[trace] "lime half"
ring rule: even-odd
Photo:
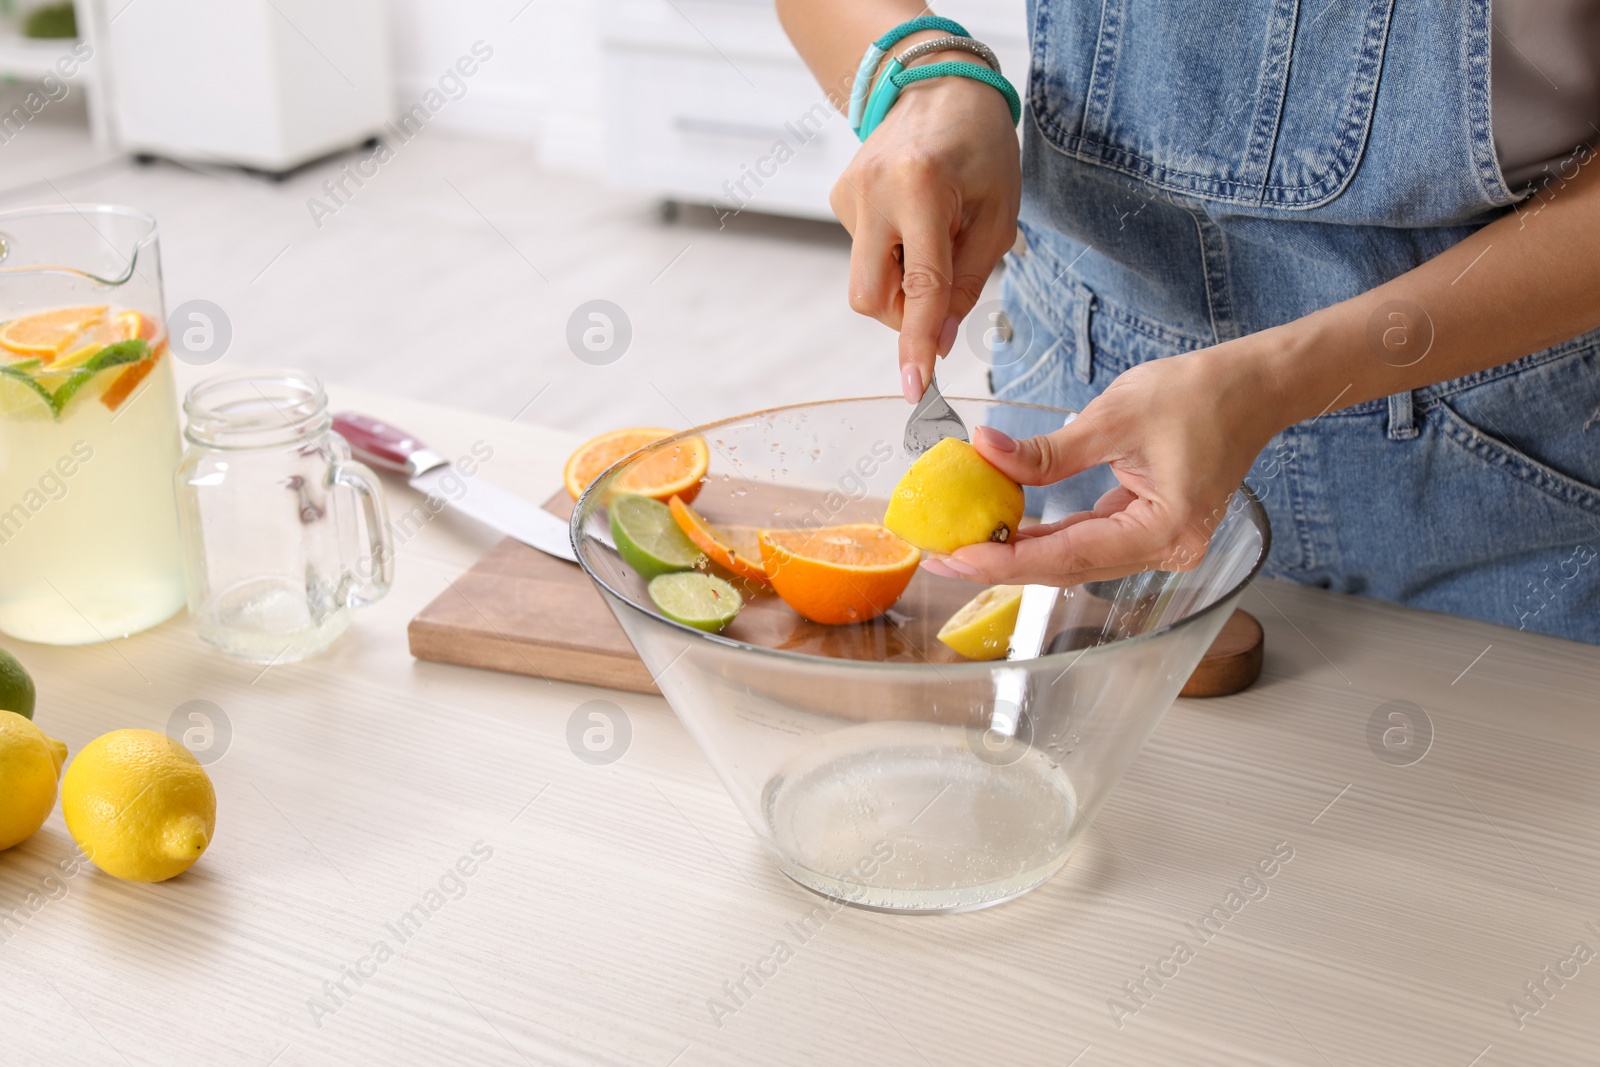
[[[742,598],[730,583],[715,576],[699,572],[663,574],[650,581],[647,591],[655,605],[667,618],[704,631],[716,632],[725,628],[742,609]]]
[[[684,534],[666,505],[648,497],[622,493],[609,502],[610,528],[619,553],[634,570],[647,579],[674,572],[693,570],[704,558],[704,553]]]

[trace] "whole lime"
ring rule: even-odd
[[[35,703],[35,687],[31,677],[18,660],[4,649],[0,649],[0,710],[12,711],[28,719],[32,719]]]

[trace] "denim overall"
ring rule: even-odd
[[[1501,177],[1489,125],[1489,0],[1031,0],[1032,59],[1024,137],[1023,251],[1008,257],[1003,292],[1012,341],[995,352],[991,381],[996,397],[1080,410],[1124,370],[1142,362],[1204,347],[1284,323],[1377,286],[1449,248],[1518,202]],[[1257,459],[1248,480],[1268,509],[1274,538],[1266,573],[1331,589],[1600,644],[1600,335],[1598,331],[1489,370],[1326,414],[1286,430]],[[1103,466],[1051,489],[1082,509],[1115,482]],[[1051,418],[1012,413],[996,420],[1014,435],[1054,430]],[[1347,358],[1380,358],[1365,345]]]

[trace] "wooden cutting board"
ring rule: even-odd
[[[596,589],[578,565],[548,555],[506,537],[414,618],[408,628],[410,651],[418,659],[502,671],[644,693],[658,693],[647,671]],[[546,509],[566,520],[574,503],[564,490],[545,503]]]
[[[419,659],[643,693],[660,692],[598,591],[577,565],[552,557],[506,537],[414,618],[408,628],[410,652]],[[917,609],[896,622],[882,620],[846,627],[824,626],[804,621],[769,593],[752,596],[727,635],[761,645],[861,659],[962,662],[962,657],[933,640],[932,621],[947,618],[973,594],[967,584],[938,580],[920,572],[905,596],[917,600]],[[1254,618],[1241,611],[1231,619],[1181,694],[1187,698],[1234,693],[1254,682],[1261,670],[1261,628]],[[547,510],[566,520],[573,503],[563,490],[544,503]]]

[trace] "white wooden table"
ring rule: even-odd
[[[774,870],[672,713],[657,699],[415,662],[406,654],[405,623],[496,538],[443,515],[402,546],[395,590],[324,657],[264,670],[211,653],[182,618],[118,644],[60,649],[11,643],[39,683],[38,722],[73,750],[115,727],[163,728],[180,704],[207,699],[225,712],[232,740],[210,769],[220,799],[216,840],[196,868],[165,885],[126,884],[87,867],[62,880],[57,864],[74,852],[58,811],[35,838],[0,855],[0,1059],[4,1064],[722,1064],[1022,1064],[1431,1065],[1574,1064],[1600,1061],[1600,961],[1568,962],[1577,943],[1600,951],[1600,654],[1596,649],[1267,582],[1246,599],[1268,631],[1265,678],[1243,696],[1173,708],[1060,877],[1021,901],[960,917],[896,917],[844,909],[802,943],[791,926],[819,902]],[[482,476],[539,499],[553,488],[570,439],[548,430],[335,390],[335,402],[391,418],[453,456],[484,440],[495,450]],[[631,747],[610,766],[582,763],[564,740],[573,709],[594,697],[614,701],[631,721]],[[1434,736],[1425,757],[1406,767],[1384,762],[1366,740],[1373,712],[1397,699],[1424,709]],[[1227,896],[1273,848],[1294,853],[1251,899]],[[761,986],[744,976],[783,940],[794,953]],[[1233,902],[1237,910],[1204,942],[1189,925]],[[392,505],[409,506],[411,492],[392,482]]]

